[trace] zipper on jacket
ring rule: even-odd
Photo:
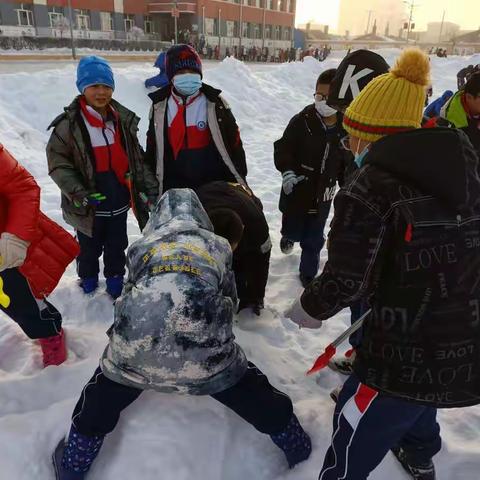
[[[111,146],[108,141],[108,139],[105,133],[105,128],[103,125],[102,130],[102,134],[106,143],[108,149],[109,167],[109,171],[112,171],[112,165]]]
[[[187,150],[188,148],[188,137],[187,118],[187,109],[188,107],[186,99],[182,99],[184,108],[183,114],[184,120],[185,130],[184,145]]]

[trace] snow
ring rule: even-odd
[[[333,405],[328,393],[343,380],[332,371],[324,371],[315,377],[306,377],[305,373],[322,349],[350,324],[347,310],[325,323],[320,331],[300,330],[282,314],[302,290],[297,277],[299,250],[286,257],[279,250],[280,215],[277,208],[281,179],[273,166],[273,141],[279,137],[291,117],[311,101],[316,78],[323,69],[337,66],[343,52],[336,52],[322,65],[308,57],[304,63],[277,65],[245,65],[231,58],[205,71],[205,81],[222,89],[239,123],[248,157],[250,184],[263,201],[274,244],[265,310],[259,319],[243,311],[237,318],[236,335],[247,356],[267,374],[274,385],[292,397],[297,414],[312,437],[314,450],[310,460],[289,472],[282,453],[272,442],[212,399],[201,397],[185,397],[146,392],[124,412],[117,428],[107,439],[89,478],[107,480],[134,479],[189,480],[193,478],[215,480],[300,480],[317,478],[331,436]],[[25,337],[17,325],[2,315],[0,319],[0,479],[45,480],[53,478],[50,455],[55,445],[68,428],[70,415],[84,385],[92,375],[107,342],[106,331],[112,322],[113,309],[103,283],[93,297],[84,297],[77,286],[75,268],[72,263],[51,299],[64,315],[70,359],[63,366],[42,369],[40,347]],[[59,190],[47,176],[45,147],[49,134],[45,128],[75,96],[75,67],[70,61],[54,66],[24,69],[20,64],[17,72],[0,74],[0,140],[31,172],[42,187],[42,210],[62,225]],[[480,406],[469,409],[442,411],[439,416],[443,432],[444,446],[436,461],[440,479],[478,479],[479,459],[478,430],[480,426]],[[150,105],[143,86],[143,80],[155,72],[149,63],[113,64],[117,86],[115,97],[142,117],[140,139],[144,142]],[[435,98],[446,89],[455,90],[457,72],[462,66],[480,62],[478,57],[431,58]],[[374,480],[401,480],[407,478],[390,454],[370,477]],[[140,236],[135,221],[129,217],[130,243]],[[389,49],[380,52],[391,64],[400,51]],[[321,263],[327,259],[324,250]]]

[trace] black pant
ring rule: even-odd
[[[125,272],[126,257],[125,252],[128,246],[127,225],[127,211],[126,213],[111,217],[94,217],[93,237],[90,237],[78,231],[77,236],[81,250],[77,260],[77,270],[80,278],[87,278],[98,277],[99,269],[99,259],[103,251],[104,267],[104,274],[105,278],[116,276],[118,275],[123,276]]]
[[[234,254],[233,261],[233,271],[234,269],[238,297],[241,303],[245,304],[256,303],[264,300],[266,285],[268,280],[269,270],[270,251],[264,253],[260,252],[239,252]]]
[[[62,320],[61,315],[55,307],[45,300],[36,300],[31,290],[27,280],[16,268],[1,271],[0,275],[4,283],[4,291],[10,298],[10,304],[8,308],[0,306],[0,310],[16,322],[30,339],[44,338],[56,335],[60,332]]]
[[[249,362],[247,371],[240,381],[232,387],[219,393],[212,395],[212,397],[235,412],[259,431],[266,434],[277,434],[285,429],[293,414],[293,406],[289,397],[271,386],[266,376],[253,364]],[[106,377],[98,367],[92,378],[84,388],[72,415],[72,422],[77,430],[82,434],[88,436],[105,435],[113,431],[119,419],[121,412],[139,397],[143,390],[138,389],[117,383]]]

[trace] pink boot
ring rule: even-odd
[[[52,365],[60,365],[66,360],[67,356],[67,351],[65,341],[65,336],[64,331],[65,330],[61,329],[60,333],[56,335],[49,337],[39,339],[43,354],[43,359],[44,367]]]

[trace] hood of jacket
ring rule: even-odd
[[[192,189],[185,188],[183,189],[171,189],[164,193],[150,214],[150,218],[144,230],[144,235],[149,235],[161,229],[161,234],[165,233],[168,228],[174,227],[178,229],[180,222],[185,227],[199,228],[213,232],[213,226],[196,193]]]
[[[460,130],[444,128],[420,129],[388,136],[373,144],[365,160],[365,165],[371,165],[388,172],[405,183],[414,187],[424,194],[432,196],[456,211],[466,211],[480,213],[480,179],[478,169],[478,157],[466,134]]]

